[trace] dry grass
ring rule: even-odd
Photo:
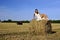
[[[53,29],[53,31],[56,31],[56,33],[53,34],[41,35],[40,34],[36,35],[33,31],[35,30],[37,34],[39,32],[43,30],[40,30],[40,27],[37,26],[42,26],[42,27],[45,27],[43,25],[44,24],[44,21],[42,23],[39,24],[42,24],[42,25],[37,25],[37,23],[33,21],[32,23],[25,23],[23,25],[18,25],[16,23],[0,23],[0,40],[60,40],[60,35],[59,34],[60,34],[60,24],[59,24],[58,23],[56,24],[56,23],[52,23],[52,29]],[[32,24],[34,24],[33,26]],[[33,28],[31,29],[31,28]],[[42,23],[43,23],[43,24]],[[38,29],[38,30],[37,29]],[[40,31],[39,30],[40,30]],[[32,33],[33,32],[33,33]],[[42,34],[42,33],[41,33]]]

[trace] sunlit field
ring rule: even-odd
[[[0,23],[0,40],[60,40],[60,24],[58,23],[52,23],[52,30],[56,32],[56,33],[44,35],[36,35],[33,33],[32,35],[30,32],[30,27],[31,27],[30,23],[23,23],[23,25],[17,25],[17,23]]]

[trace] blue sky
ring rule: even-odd
[[[36,7],[42,15],[43,12],[44,13],[47,15],[48,15],[49,19],[55,19],[53,20],[60,19],[60,0],[0,0],[0,19],[2,20],[6,20],[10,19],[15,20],[31,20],[33,18],[34,10]]]

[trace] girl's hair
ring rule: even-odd
[[[38,9],[35,9],[35,11],[38,11]]]
[[[38,13],[38,9],[35,9],[35,12]]]

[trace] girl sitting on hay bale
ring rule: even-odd
[[[50,33],[51,33],[52,29],[51,24],[47,16],[48,15],[43,14],[39,14],[38,9],[35,9],[34,18],[33,19],[37,21],[44,20],[48,22],[44,25],[46,25],[45,30],[45,32]]]

